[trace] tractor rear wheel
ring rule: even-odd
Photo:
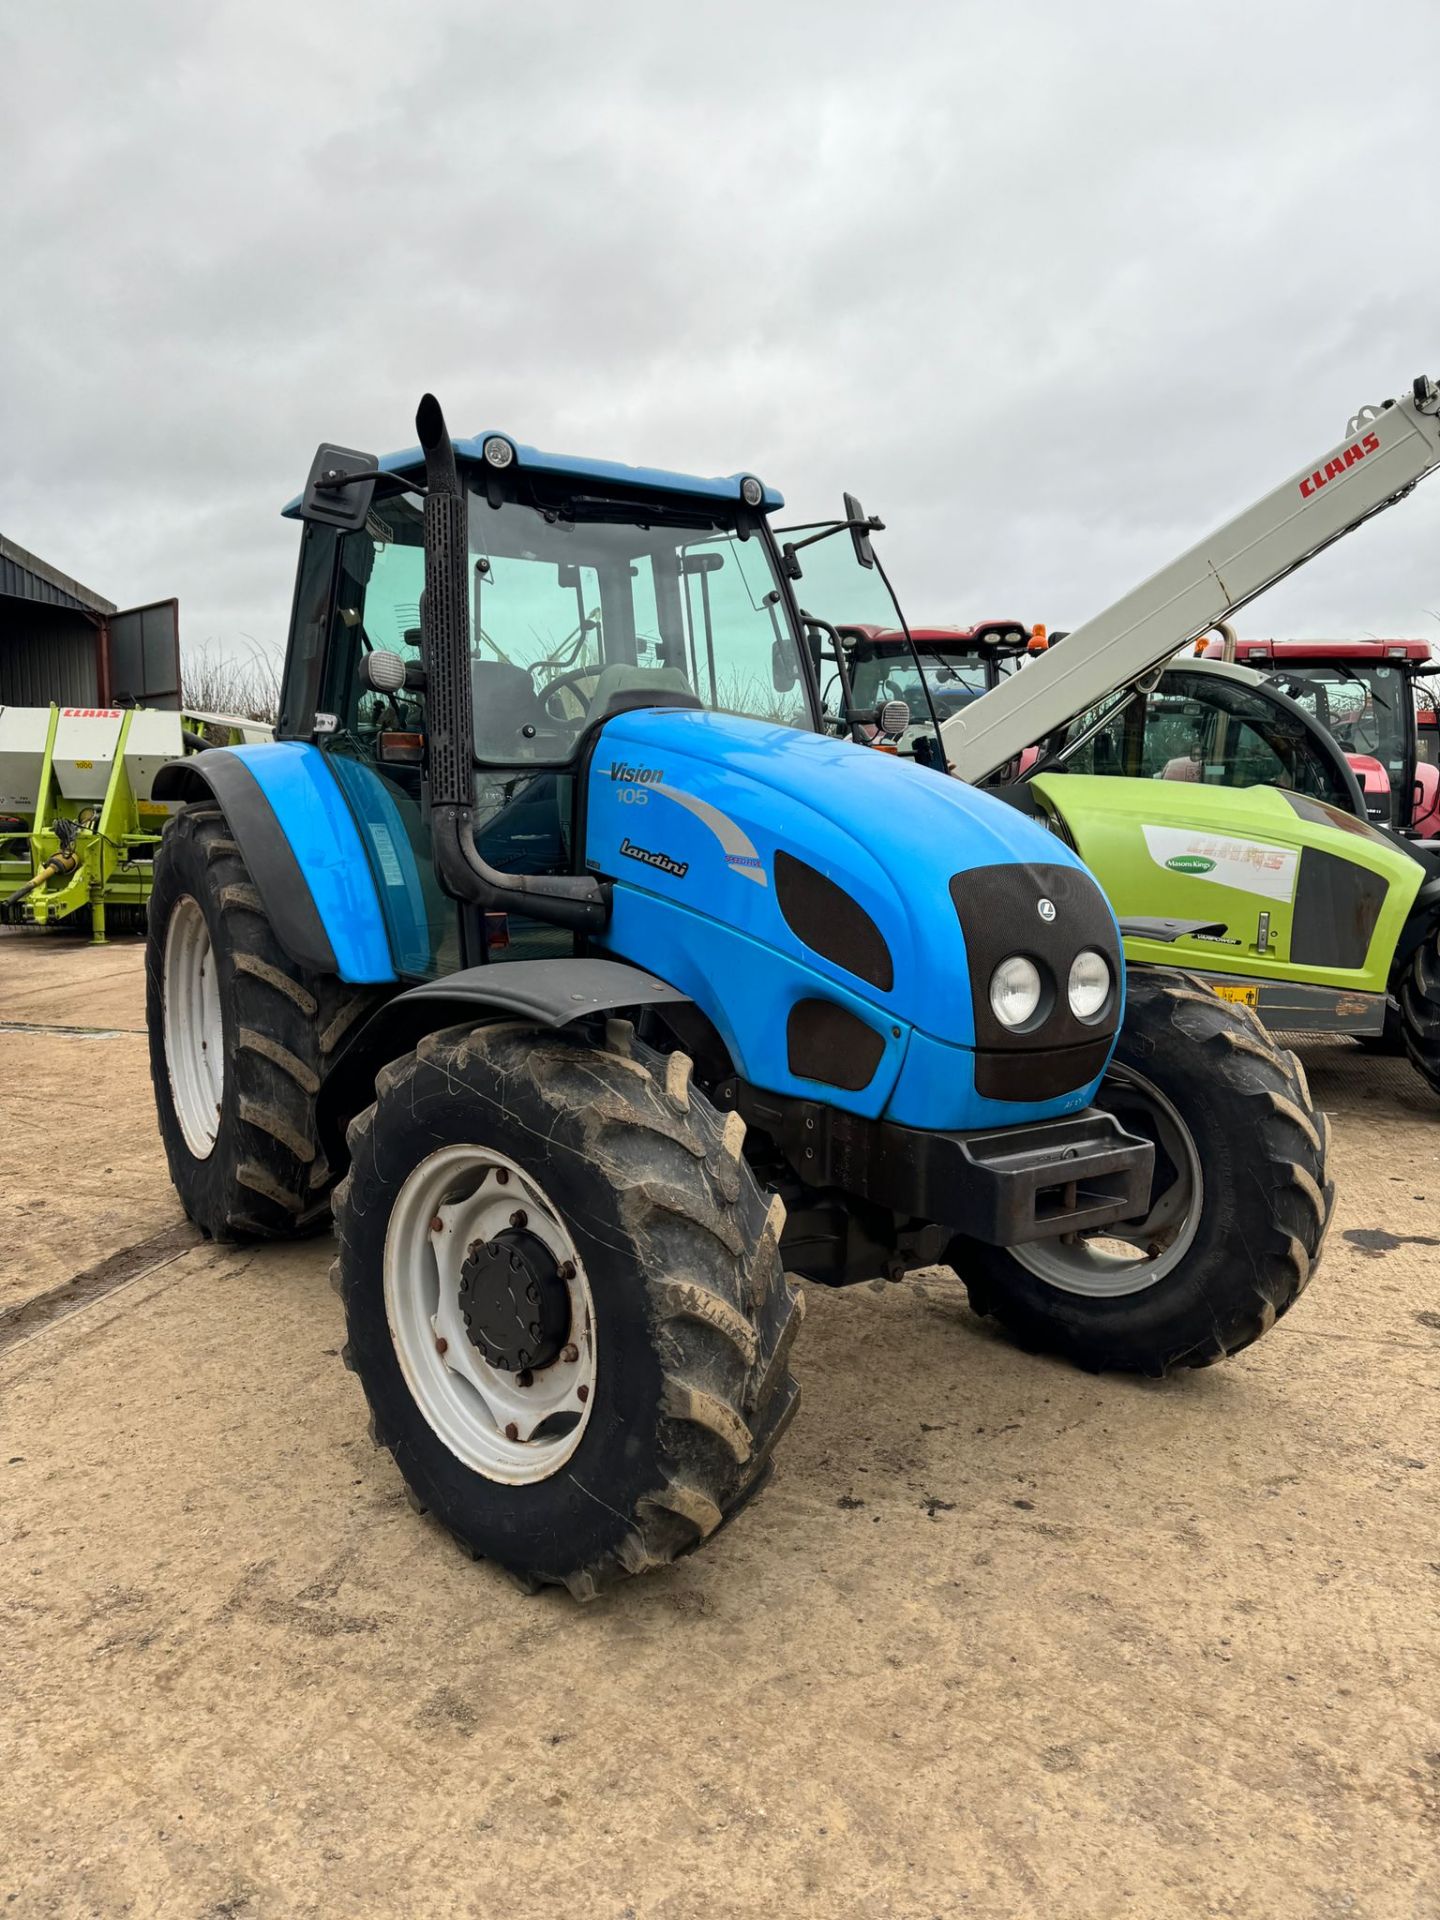
[[[1224,1003],[1192,977],[1171,969],[1143,967],[1128,972],[1125,1024],[1096,1102],[1156,1145],[1156,1170],[1145,1216],[1085,1234],[1002,1249],[962,1240],[950,1252],[977,1312],[994,1314],[1025,1346],[1058,1352],[1086,1369],[1133,1371],[1158,1376],[1177,1368],[1207,1365],[1248,1346],[1284,1314],[1307,1283],[1330,1220],[1334,1190],[1326,1172],[1328,1122],[1313,1104],[1299,1060],[1278,1047],[1249,1010]]]
[[[690,1082],[690,1060],[639,1045],[627,1022],[610,1022],[604,1048],[567,1034],[507,1024],[447,1029],[380,1071],[374,1104],[350,1125],[351,1166],[334,1197],[340,1247],[334,1275],[347,1315],[346,1361],[365,1389],[376,1443],[390,1451],[417,1508],[431,1512],[475,1556],[494,1560],[531,1587],[561,1583],[580,1599],[695,1548],[764,1483],[772,1449],[798,1403],[787,1359],[804,1303],[783,1275],[778,1248],[784,1208],[762,1192],[742,1156],[743,1122],[718,1113]]]
[[[158,1119],[172,1178],[186,1212],[206,1234],[219,1239],[291,1237],[328,1223],[332,1174],[316,1146],[314,1099],[334,1047],[373,1001],[371,992],[302,973],[282,950],[221,810],[204,804],[186,806],[169,822],[156,856],[147,937],[147,1022]]]
[[[1435,1093],[1440,1094],[1440,925],[1436,925],[1420,946],[1400,987],[1399,997],[1406,1052],[1412,1065]]]

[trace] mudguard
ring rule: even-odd
[[[323,1083],[316,1112],[321,1146],[335,1166],[344,1163],[344,1124],[374,1097],[374,1076],[385,1063],[412,1049],[424,1035],[448,1026],[508,1015],[552,1029],[607,1011],[685,1002],[689,997],[653,975],[621,962],[595,957],[556,957],[476,966],[428,981],[386,1000],[354,1034]]]
[[[274,742],[239,748],[214,748],[165,765],[156,776],[154,798],[187,802],[212,797],[222,810],[283,949],[307,973],[336,975],[348,984],[391,984],[397,976],[370,862],[352,813],[324,754],[306,742]]]

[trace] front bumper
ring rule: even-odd
[[[1148,1204],[1155,1152],[1150,1142],[1126,1131],[1112,1115],[1094,1107],[1060,1118],[977,1132],[938,1132],[862,1118],[819,1103],[787,1099],[732,1081],[721,1104],[734,1105],[749,1125],[765,1129],[809,1188],[837,1189],[917,1220],[941,1225],[991,1245],[1012,1246],[1143,1216]]]

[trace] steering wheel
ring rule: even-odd
[[[561,724],[573,724],[574,716],[555,711],[552,706],[552,701],[556,695],[584,680],[597,680],[602,669],[594,664],[564,672],[548,684],[540,695],[542,709],[549,718]],[[582,700],[582,704],[588,705],[588,700]]]
[[[1356,715],[1350,729],[1352,743],[1356,750],[1378,758],[1381,753],[1380,728],[1378,719],[1372,702],[1367,702]]]

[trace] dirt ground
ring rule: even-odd
[[[1440,1208],[1440,1106],[1406,1069],[1333,1042],[1304,1049],[1314,1089],[1334,1116],[1340,1207],[1319,1277],[1283,1325],[1235,1363],[1158,1385],[1084,1376],[1013,1350],[970,1313],[948,1275],[812,1297],[796,1364],[806,1396],[770,1492],[696,1558],[583,1610],[558,1593],[530,1600],[409,1511],[389,1459],[370,1448],[360,1393],[336,1357],[343,1336],[324,1241],[256,1252],[195,1244],[172,1199],[152,1119],[140,949],[15,935],[0,944],[0,1912],[28,1916],[591,1915],[617,1920],[765,1914],[1071,1920],[1227,1915],[1246,1920],[1431,1920],[1440,1915]]]

